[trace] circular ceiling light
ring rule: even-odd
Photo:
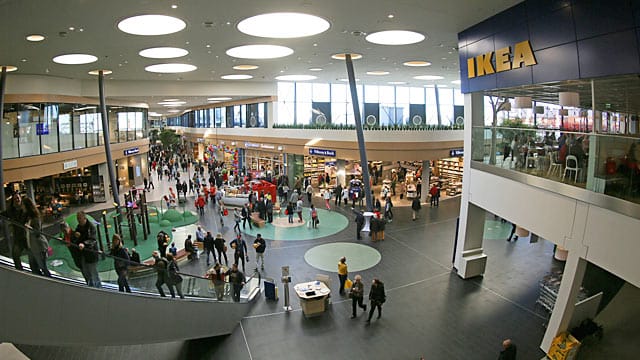
[[[370,71],[366,72],[367,75],[371,75],[378,76],[388,75],[390,73],[387,71]]]
[[[317,79],[317,77],[312,75],[283,75],[275,77],[276,80],[287,81],[307,81]]]
[[[234,71],[235,70],[239,70],[243,71],[250,70],[258,69],[260,67],[256,65],[235,65],[237,66],[233,66]]]
[[[140,15],[127,18],[119,22],[117,26],[120,30],[128,34],[149,36],[156,35],[162,35],[171,34],[182,30],[186,27],[186,23],[182,20],[174,17],[163,15]]]
[[[292,54],[294,51],[288,47],[276,45],[271,45],[258,44],[254,45],[247,45],[235,47],[227,50],[226,54],[231,57],[249,59],[270,59],[284,57]]]
[[[442,76],[432,75],[418,75],[420,76],[415,76],[412,78],[419,80],[440,80],[444,78]]]
[[[17,70],[18,68],[16,66],[8,65],[4,65],[0,66],[0,68],[4,67],[6,72],[12,72]]]
[[[109,75],[113,73],[112,70],[102,69],[98,69],[90,71],[89,70],[88,74],[93,75],[99,75],[99,72],[102,71],[103,75]]]
[[[228,75],[222,75],[221,78],[227,80],[244,80],[253,78],[253,76],[252,75],[244,74],[230,74]]]
[[[270,13],[258,15],[242,20],[237,26],[238,30],[246,34],[259,37],[274,38],[295,38],[311,36],[321,33],[327,30],[330,26],[329,22],[322,18],[312,15],[302,13],[286,12],[280,12],[278,13]]]
[[[233,99],[230,97],[211,97],[206,99],[208,100],[206,101],[227,101]]]
[[[189,52],[185,49],[173,47],[158,47],[154,48],[150,48],[142,50],[139,53],[140,56],[147,58],[161,59],[176,58],[186,56]]]
[[[156,73],[181,73],[193,71],[197,69],[197,67],[193,65],[188,64],[176,63],[168,63],[166,64],[160,64],[150,65],[144,68],[146,71]]]
[[[425,36],[419,33],[411,31],[401,30],[390,30],[386,31],[382,31],[373,33],[367,35],[365,39],[369,42],[376,44],[385,45],[405,45],[417,43],[423,41],[425,38]]]
[[[407,83],[403,81],[390,81],[392,82],[388,82],[388,84],[393,85],[403,85]]]
[[[60,55],[53,58],[53,62],[60,64],[64,64],[75,65],[93,63],[99,59],[95,56],[87,54],[66,54],[64,55]]]
[[[45,36],[38,34],[33,34],[26,36],[26,40],[32,42],[39,42],[45,40]]]
[[[430,66],[431,64],[431,62],[418,60],[413,60],[415,61],[408,61],[403,63],[403,65],[411,67],[421,67]]]
[[[346,53],[339,53],[331,55],[331,58],[339,60],[345,60],[346,58]],[[352,61],[353,60],[357,60],[362,58],[362,54],[354,53],[350,53]]]
[[[461,84],[461,80],[455,80],[451,81],[452,84],[459,85]]]
[[[315,72],[324,70],[321,68],[310,68],[307,70],[311,71],[315,71]]]

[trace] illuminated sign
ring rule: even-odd
[[[79,165],[78,164],[77,160],[72,160],[63,163],[63,170],[67,170],[75,168]]]
[[[512,55],[511,47],[505,47],[495,51],[495,69],[493,63],[494,53],[493,51],[473,57],[467,59],[468,75],[469,79],[477,77],[520,68],[524,66],[531,66],[537,64],[530,42],[527,40],[515,44]]]
[[[331,157],[335,157],[336,155],[336,151],[334,150],[319,149],[315,148],[310,148],[309,150],[309,154],[312,155],[322,156]]]
[[[124,155],[127,156],[134,154],[135,154],[139,153],[139,149],[138,147],[134,147],[134,148],[125,149],[124,151]]]
[[[450,150],[450,157],[462,157],[464,153],[464,149],[454,149]]]
[[[245,142],[245,147],[248,148],[260,148],[260,144],[255,143],[251,143]]]

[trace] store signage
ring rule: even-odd
[[[255,143],[251,143],[245,142],[245,147],[248,148],[260,148],[260,144]]]
[[[260,148],[267,149],[271,149],[271,150],[275,149],[275,145],[263,144],[262,145],[261,143]]]
[[[335,157],[336,155],[336,151],[334,150],[319,149],[315,148],[310,148],[309,150],[309,154],[312,155],[322,156],[329,157]]]
[[[140,153],[139,152],[139,147],[135,147],[133,148],[125,149],[124,151],[124,155],[127,156],[134,154]]]
[[[63,170],[67,170],[75,168],[79,165],[78,164],[77,160],[72,160],[63,163]]]
[[[204,143],[204,138],[197,138],[197,143]]]
[[[512,54],[511,47],[505,47],[495,51],[495,69],[493,64],[494,52],[492,51],[473,57],[467,59],[468,75],[469,79],[477,77],[520,68],[524,66],[531,66],[537,64],[530,42],[528,40],[516,43]]]
[[[49,133],[49,128],[48,124],[44,123],[38,123],[40,124],[36,124],[36,135],[48,135]]]
[[[464,153],[464,149],[454,149],[450,150],[450,157],[462,157]]]

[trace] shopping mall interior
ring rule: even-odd
[[[277,1],[238,0],[228,4],[199,0],[85,2],[81,0],[10,0],[0,2],[0,114],[1,183],[0,296],[0,359],[221,359],[313,358],[422,359],[635,359],[639,330],[640,271],[635,260],[640,228],[640,0],[575,0],[399,1]],[[223,271],[236,261],[246,278],[241,288],[233,284],[235,273],[218,280],[207,250],[187,251],[199,228],[227,241]],[[159,296],[156,251],[174,251],[180,281],[168,274],[164,292],[175,281],[178,298]],[[358,309],[349,289],[342,295],[338,262],[345,256],[349,280],[362,276],[365,310]],[[83,235],[63,228],[80,226],[77,211],[85,211],[96,230],[94,251],[75,245]],[[136,249],[141,259],[118,273],[119,260],[111,254],[114,233],[121,234],[128,256]],[[374,278],[384,283],[385,301],[370,299]],[[41,214],[42,230],[25,221],[32,205]],[[267,249],[260,265],[254,242],[260,233]],[[248,243],[244,254],[230,242],[238,236]],[[89,270],[89,258],[96,258],[97,285]],[[127,277],[132,293],[123,292],[122,281]]]

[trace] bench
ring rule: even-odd
[[[155,263],[155,259],[151,258],[142,262],[142,265],[138,266],[134,266],[130,265],[128,269],[130,275],[133,276],[140,275],[144,274],[153,270],[153,266]],[[188,253],[183,249],[178,250],[174,259],[177,262],[182,262],[181,260],[187,259]]]
[[[252,212],[250,218],[253,223],[258,227],[261,228],[265,226],[265,220],[260,218],[258,212]]]

